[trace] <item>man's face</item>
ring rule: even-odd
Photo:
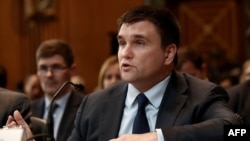
[[[119,45],[118,56],[122,79],[135,85],[139,87],[143,85],[146,86],[151,86],[157,82],[165,76],[166,72],[166,61],[167,55],[166,51],[162,49],[161,44],[161,39],[159,34],[156,29],[155,25],[148,21],[142,21],[131,24],[126,23],[122,25],[117,36]]]
[[[59,89],[64,82],[69,81],[70,81],[71,75],[71,68],[67,67],[62,56],[58,55],[54,55],[54,56],[46,58],[40,58],[37,63],[37,73],[40,79],[42,88],[45,93],[46,94],[50,94],[48,95],[53,96],[57,90],[58,89]]]

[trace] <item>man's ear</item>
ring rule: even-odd
[[[172,63],[173,63],[175,57],[177,52],[177,46],[175,44],[172,44],[168,45],[165,49],[165,64],[168,65]]]

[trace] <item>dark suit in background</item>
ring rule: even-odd
[[[30,122],[30,118],[31,114],[30,109],[30,102],[28,98],[25,94],[9,90],[2,88],[0,88],[0,126],[1,126],[0,128],[6,124],[8,117],[8,116],[13,114],[15,110],[19,110],[22,115],[27,123],[29,124]]]
[[[161,128],[163,132],[166,141],[192,140],[193,141],[223,141],[223,130],[224,124],[238,124],[239,122],[232,111],[227,105],[228,97],[225,90],[212,83],[195,78],[189,75],[185,75],[177,73],[174,71],[167,86],[158,114],[156,124],[156,128]],[[82,140],[87,141],[105,141],[117,137],[118,135],[121,122],[128,83],[121,83],[109,89],[91,94],[85,97],[78,113],[75,124],[75,128],[69,141],[78,141]]]
[[[239,114],[242,117],[244,124],[250,124],[250,80],[247,81],[242,83],[241,83],[227,89],[228,95],[229,93],[230,101],[229,99],[229,104],[235,113]]]
[[[73,91],[70,96],[66,105],[64,113],[59,126],[58,132],[57,141],[65,141],[70,135],[74,127],[74,122],[77,110],[80,105],[81,102],[83,97],[83,94]],[[43,118],[43,117],[45,110],[45,102],[44,98],[40,98],[40,99],[35,100],[32,102],[32,106],[31,108],[33,116]]]

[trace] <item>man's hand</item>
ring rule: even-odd
[[[24,127],[26,131],[27,138],[29,138],[33,136],[33,135],[30,128],[29,129],[29,125],[27,124],[18,110],[14,111],[14,113],[12,117],[11,114],[8,118],[7,123],[6,121],[6,126],[9,127],[20,125]]]
[[[151,133],[139,134],[127,134],[123,135],[118,138],[109,140],[112,141],[157,141],[157,133],[155,132],[149,132]]]

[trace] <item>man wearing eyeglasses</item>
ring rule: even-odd
[[[55,39],[51,39],[53,40],[48,40],[41,43],[37,50],[36,55],[37,69],[37,73],[41,82],[41,86],[43,91],[44,91],[45,95],[44,97],[33,102],[32,103],[32,111],[33,115],[45,119],[47,119],[49,107],[51,100],[53,96],[56,92],[66,81],[70,81],[71,77],[74,73],[76,69],[76,64],[74,64],[74,56],[72,51],[69,45],[63,41]],[[53,112],[54,120],[54,138],[58,141],[63,141],[67,139],[74,127],[74,123],[75,115],[79,106],[84,95],[73,90],[69,84],[68,86],[62,89],[54,103],[58,106]],[[62,121],[68,121],[66,122],[60,122]]]

